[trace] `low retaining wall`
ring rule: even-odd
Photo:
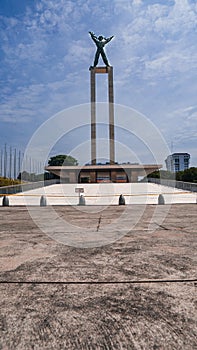
[[[49,180],[41,181],[28,183],[18,184],[20,185],[6,186],[0,187],[0,196],[6,194],[14,194],[27,191],[34,189],[40,188],[44,186],[44,187],[47,186],[60,183],[58,179],[53,179]]]
[[[174,187],[180,189],[193,192],[197,192],[197,183],[192,183],[179,181],[167,179],[149,178],[147,178],[148,182],[157,184],[170,187]]]

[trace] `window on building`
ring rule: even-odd
[[[175,165],[175,171],[179,171],[179,165]]]

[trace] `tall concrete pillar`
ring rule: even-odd
[[[114,164],[115,162],[115,155],[114,136],[114,102],[113,83],[113,67],[108,67],[108,88],[109,106],[109,136],[110,154],[110,164]]]
[[[91,86],[91,164],[94,165],[96,164],[96,88],[95,73],[95,69],[91,69],[90,71],[91,75],[90,77],[91,81],[90,80]]]
[[[96,164],[96,82],[95,75],[98,74],[108,74],[108,92],[109,112],[109,146],[110,164],[114,164],[115,160],[115,156],[114,133],[114,103],[113,80],[113,67],[91,67],[90,70],[91,95],[91,164],[94,165]]]

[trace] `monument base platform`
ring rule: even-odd
[[[99,183],[103,182],[110,183],[108,182],[119,183],[137,182],[140,177],[144,177],[153,172],[162,168],[162,165],[153,165],[125,164],[115,164],[111,165],[105,164],[107,165],[97,165],[75,166],[46,166],[45,170],[51,173],[60,177],[61,182],[68,183]]]

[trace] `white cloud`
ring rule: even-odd
[[[67,53],[64,58],[64,62],[66,63],[77,64],[77,65],[82,62],[87,62],[90,56],[90,54],[92,51],[92,50],[89,45],[89,48],[84,40],[75,40],[77,41],[72,41],[69,45],[68,43]]]
[[[156,30],[157,30],[162,33],[166,33],[175,34],[179,32],[183,33],[187,33],[188,32],[196,27],[196,15],[195,8],[194,4],[189,4],[187,0],[176,0],[174,5],[171,9],[166,16],[161,16],[156,20],[155,25]]]
[[[142,5],[142,0],[133,0],[133,4],[134,6],[138,6]]]
[[[145,68],[144,77],[148,78],[148,79],[161,76],[167,77],[171,78],[176,72],[181,73],[185,73],[192,74],[192,70],[194,71],[197,67],[197,54],[195,51],[192,56],[190,51],[190,54],[187,49],[181,50],[180,48],[176,49],[172,48],[170,51],[170,48],[164,52],[151,60],[146,59],[145,64]]]
[[[152,79],[156,80],[161,78],[174,79],[175,75],[183,73],[188,74],[192,76],[196,70],[197,62],[197,57],[194,30],[197,22],[196,5],[185,0],[183,1],[176,1],[173,5],[157,3],[151,5],[145,2],[139,4],[136,11],[134,3],[125,1],[123,5],[121,1],[116,1],[116,9],[118,9],[119,21],[114,28],[116,36],[120,38],[117,42],[114,41],[116,51],[114,59],[116,65],[120,67],[124,70],[125,82],[129,84],[131,76],[137,76],[145,79],[149,79],[151,84],[153,83]],[[128,76],[128,70],[130,71]]]
[[[167,131],[168,130],[170,130],[170,126],[172,126],[171,133],[171,140],[173,140],[176,147],[179,147],[186,141],[190,143],[195,142],[196,144],[197,134],[197,105],[193,105],[195,106],[189,106],[172,111],[171,113],[167,115],[166,123],[168,127]]]

